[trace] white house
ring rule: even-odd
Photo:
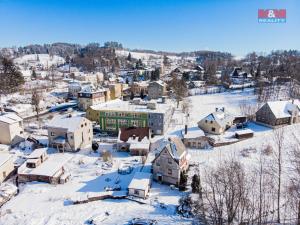
[[[0,183],[2,183],[14,170],[13,158],[11,154],[7,153],[0,153]]]
[[[85,118],[79,115],[68,114],[62,116],[60,115],[53,118],[48,124],[48,132],[49,146],[54,147],[62,151],[78,151],[89,146],[91,146],[92,142],[93,135],[92,126],[92,122]]]
[[[146,199],[148,197],[150,190],[151,185],[152,175],[151,173],[140,172],[136,172],[128,187],[128,193],[129,195],[137,197]]]
[[[0,113],[0,144],[14,145],[24,140],[23,120],[21,117],[14,113],[8,112],[10,113],[4,112]]]
[[[212,113],[207,116],[198,122],[198,127],[204,131],[204,132],[212,134],[221,134],[223,133],[233,125],[234,117],[230,113],[226,112],[224,107],[222,108],[216,108],[215,112]]]

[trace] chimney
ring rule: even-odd
[[[218,112],[218,108],[215,108],[215,111]]]
[[[188,126],[186,124],[185,126],[185,136],[187,134],[188,130]]]
[[[222,111],[225,112],[225,107],[222,107]]]

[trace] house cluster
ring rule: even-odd
[[[235,67],[229,77],[230,78],[225,79],[223,83],[223,84],[226,88],[233,89],[240,89],[245,88],[252,87],[256,84],[254,82],[253,75],[250,73],[246,73],[248,72],[243,71],[241,67]]]
[[[179,137],[172,137],[167,140],[164,139],[160,141],[159,146],[155,149],[156,153],[154,158],[151,164],[151,172],[147,171],[148,172],[136,172],[133,177],[128,187],[128,194],[132,196],[144,198],[148,198],[153,178],[156,182],[177,186],[180,184],[180,180],[183,173],[187,172],[189,165],[189,160],[190,156],[187,152],[186,148],[182,141]]]

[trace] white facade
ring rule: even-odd
[[[14,145],[24,140],[23,133],[24,132],[23,127],[23,119],[16,114],[14,113],[0,113],[0,144]]]

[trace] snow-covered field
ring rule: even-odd
[[[158,59],[162,59],[163,57],[163,55],[151,53],[136,52],[132,51],[124,50],[116,50],[116,54],[120,56],[124,56],[127,57],[129,53],[130,53],[133,58],[138,59],[145,60],[149,60],[151,58]],[[167,55],[168,58],[173,60],[177,60],[181,58],[176,56],[171,55]]]
[[[14,61],[16,64],[23,65],[28,64],[26,65],[35,66],[39,64],[40,64],[44,67],[49,67],[53,65],[57,65],[65,63],[65,61],[62,57],[55,55],[52,57],[48,54],[28,54],[30,55],[25,55],[21,57],[14,59]]]

